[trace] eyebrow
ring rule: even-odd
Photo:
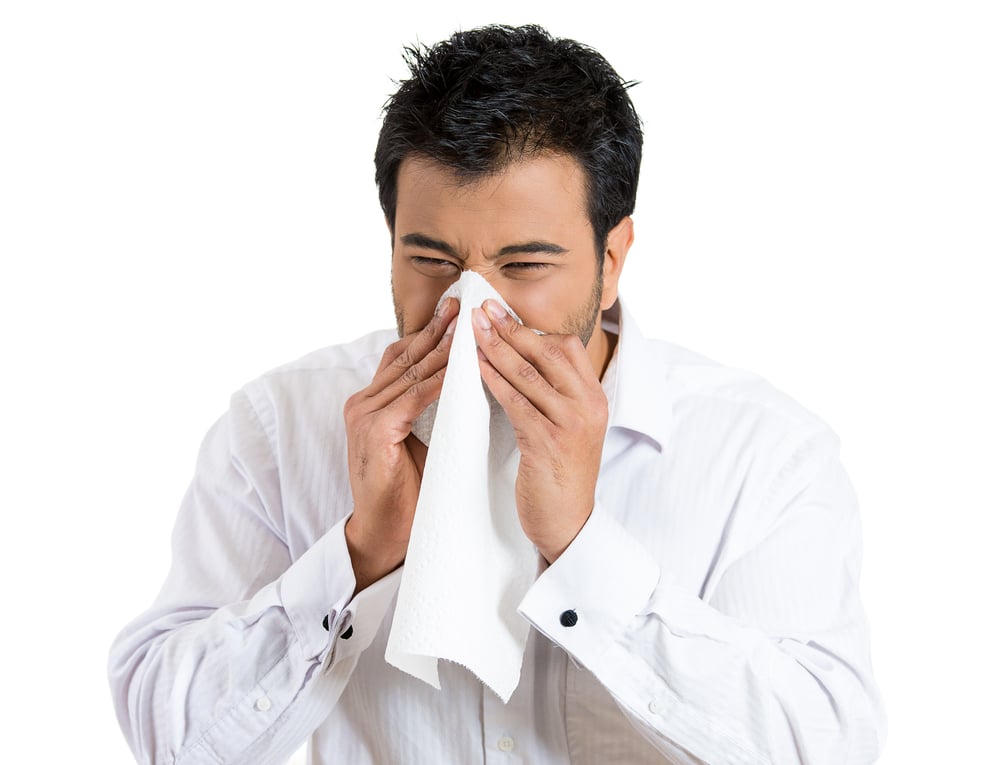
[[[535,254],[540,253],[560,255],[568,252],[565,248],[554,243],[536,240],[504,246],[488,259],[494,259],[514,254]],[[464,256],[448,243],[420,233],[410,233],[401,236],[401,243],[411,246],[441,252],[459,260],[465,260]]]

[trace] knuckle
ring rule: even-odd
[[[419,398],[423,389],[423,383],[418,382],[407,387],[402,393],[402,397],[407,398]]]
[[[534,382],[539,378],[539,374],[536,368],[527,361],[519,366],[517,372],[518,376],[528,382]]]
[[[384,368],[397,358],[407,348],[411,341],[411,338],[401,338],[388,346],[383,353],[380,361],[379,368]]]
[[[393,366],[398,369],[404,369],[412,366],[412,351],[408,346],[404,351],[395,358],[393,362]]]
[[[420,378],[420,370],[418,365],[411,365],[405,369],[400,378],[401,381],[405,383],[412,384],[418,382]]]
[[[585,349],[582,341],[576,334],[567,334],[559,337],[559,344],[562,348],[563,352],[568,354],[577,352]]]
[[[343,407],[343,413],[346,420],[353,420],[360,404],[360,400],[363,394],[360,391],[349,396]]]
[[[524,416],[531,421],[536,421],[541,415],[529,399],[524,394],[516,390],[510,395],[510,401],[511,405],[517,407],[522,410]]]
[[[450,351],[450,340],[452,339],[444,335],[430,352],[436,356],[443,356],[447,357]]]
[[[384,351],[382,357],[382,361],[389,361],[400,353],[405,344],[403,340],[397,340],[388,346]]]
[[[559,343],[546,342],[543,347],[542,355],[546,360],[555,362],[565,359],[566,355]]]
[[[597,389],[596,393],[590,398],[589,406],[591,410],[605,418],[607,418],[608,412],[608,400],[601,389]]]
[[[427,323],[420,332],[420,336],[427,338],[433,337],[438,327],[438,320],[436,316],[432,320]]]

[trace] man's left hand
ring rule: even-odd
[[[607,400],[584,345],[578,336],[556,334],[538,335],[515,320],[495,301],[487,300],[483,309],[473,309],[474,332],[480,351],[479,359],[483,381],[504,409],[512,425],[521,455],[516,486],[516,503],[523,530],[550,564],[556,560],[575,538],[592,512],[608,415]]]

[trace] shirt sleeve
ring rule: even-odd
[[[658,561],[599,505],[570,547],[540,577],[521,603],[520,613],[606,688],[635,728],[665,755],[676,756],[678,747],[700,763],[869,763],[878,759],[886,722],[870,666],[867,625],[858,594],[861,542],[855,493],[836,455],[810,442],[793,457],[768,495],[772,507],[755,509],[766,523],[715,579],[708,592],[699,593],[681,585],[666,563]]]
[[[324,719],[340,696],[363,650],[370,644],[399,584],[397,572],[352,597],[356,584],[344,536],[345,518],[335,525],[293,562],[283,533],[276,461],[247,396],[237,393],[229,411],[208,434],[199,455],[194,479],[183,501],[173,534],[171,570],[154,606],[120,632],[110,651],[109,677],[118,720],[139,763],[283,763]]]

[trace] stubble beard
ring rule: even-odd
[[[394,311],[397,327],[398,338],[402,339],[405,335],[405,316],[401,304],[397,299],[394,284],[392,280],[390,280],[390,288],[394,309]]]
[[[562,334],[573,334],[578,336],[586,348],[597,326],[601,312],[600,307],[603,294],[603,284],[599,273],[594,282],[589,301],[579,312],[567,319],[562,328]]]
[[[600,307],[603,291],[603,284],[599,273],[595,280],[587,303],[575,313],[567,318],[560,329],[560,333],[576,335],[586,347],[594,333],[601,312]],[[402,339],[407,333],[407,325],[406,316],[401,304],[396,295],[394,285],[391,281],[390,287],[394,308],[398,336]],[[410,329],[410,332],[417,332],[420,328]]]

